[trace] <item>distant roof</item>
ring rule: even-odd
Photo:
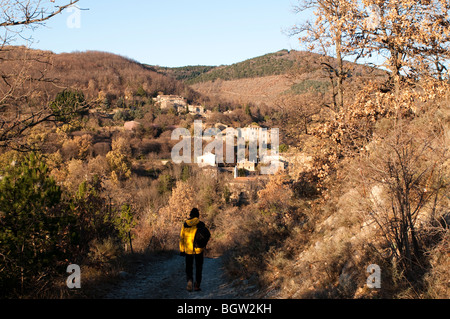
[[[128,121],[130,122],[125,122],[124,124],[124,128],[127,130],[133,130],[139,128],[141,125],[141,123],[136,121]]]

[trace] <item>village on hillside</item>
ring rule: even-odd
[[[254,179],[265,179],[268,175],[272,175],[281,170],[287,172],[295,160],[290,152],[286,152],[282,155],[278,152],[271,151],[271,133],[270,129],[264,128],[255,123],[242,128],[233,128],[221,123],[216,123],[208,127],[203,122],[202,127],[203,130],[213,129],[216,134],[209,136],[206,134],[201,137],[206,144],[218,138],[222,139],[223,150],[218,153],[215,147],[214,150],[205,152],[193,159],[194,163],[203,169],[216,170],[223,172],[229,172],[233,174],[234,179],[244,181]],[[177,114],[184,114],[188,113],[199,116],[200,119],[208,119],[211,115],[211,111],[200,105],[189,105],[185,97],[174,95],[159,95],[152,99],[161,110],[171,111]],[[230,142],[230,137],[233,138],[233,161],[225,160],[225,155],[227,151],[226,144]],[[131,131],[137,129],[141,124],[137,121],[130,121],[124,123],[124,128]],[[257,155],[249,159],[249,154],[251,145],[257,147]],[[245,150],[238,150],[238,139],[242,139],[245,143]],[[264,144],[267,148],[266,152],[261,154],[260,147]],[[238,152],[244,152],[244,155],[238,156]],[[168,159],[163,162],[167,163]]]

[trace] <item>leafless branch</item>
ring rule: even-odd
[[[5,9],[3,10],[3,16],[4,21],[0,23],[0,27],[10,27],[15,26],[30,25],[42,23],[52,18],[66,9],[80,1],[78,0],[71,0],[70,3],[66,4],[62,6],[55,6],[56,10],[49,12],[45,12],[40,6],[41,2],[40,0],[36,3],[29,1],[14,1],[17,10],[19,10],[23,15],[18,19],[13,16],[10,16],[9,12]],[[2,6],[4,9],[6,5],[2,3]],[[9,4],[11,5],[6,8],[10,8],[13,5]],[[5,2],[11,2],[9,1],[2,1]]]

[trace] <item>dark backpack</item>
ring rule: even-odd
[[[200,222],[197,227],[197,230],[194,239],[194,247],[197,248],[206,248],[206,246],[211,236],[210,232],[204,223]]]

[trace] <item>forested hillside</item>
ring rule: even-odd
[[[46,92],[49,98],[63,88],[68,88],[82,91],[88,99],[96,99],[102,94],[108,97],[110,103],[117,103],[118,99],[127,97],[131,100],[134,96],[143,95],[154,97],[160,92],[167,94],[178,94],[194,100],[195,94],[182,83],[157,72],[151,68],[125,57],[105,52],[93,51],[54,54],[54,52],[28,49],[24,47],[4,47],[2,51],[2,71],[10,77],[20,75],[29,76],[39,88]],[[2,82],[2,90],[8,89],[8,83]]]
[[[223,104],[242,105],[247,104],[264,108],[268,106],[272,108],[284,103],[287,97],[294,95],[300,95],[308,93],[327,95],[333,94],[333,88],[330,79],[334,77],[331,70],[324,64],[335,65],[337,61],[333,58],[310,52],[290,50],[283,50],[226,66],[207,67],[201,66],[190,66],[183,68],[157,68],[158,71],[181,80],[206,98],[211,106]],[[386,72],[364,65],[347,62],[345,63],[351,71],[348,75],[347,83],[355,85],[370,78],[375,80],[386,77]]]
[[[171,67],[152,66],[148,66],[154,69],[159,72],[165,74],[174,78],[181,81],[190,82],[208,72],[217,68],[216,66],[189,66],[170,68]]]

